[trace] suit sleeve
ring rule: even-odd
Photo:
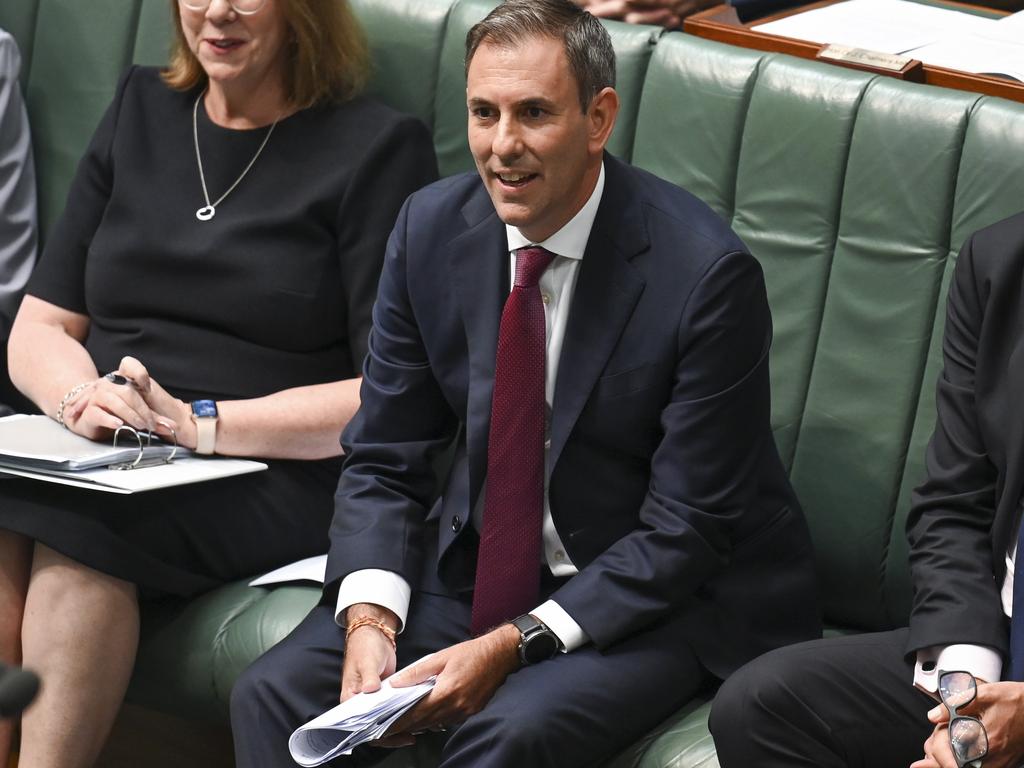
[[[360,409],[341,436],[346,458],[335,499],[335,513],[330,531],[331,543],[324,594],[330,594],[336,582],[353,572],[369,568],[393,571],[414,587],[418,578],[422,546],[422,528],[436,489],[435,457],[452,442],[459,422],[437,384],[410,302],[406,271],[408,219],[417,199],[415,195],[404,205],[388,243],[369,339],[369,351],[364,365]]]
[[[976,279],[974,237],[963,246],[949,293],[943,347],[943,368],[936,387],[937,423],[926,453],[926,480],[915,490],[907,524],[914,595],[907,652],[934,645],[969,644],[989,646],[1005,654],[1007,650],[1005,623],[993,570],[991,550],[991,529],[995,514],[997,471],[990,459],[979,427],[975,388],[975,374],[984,306]]]
[[[639,510],[639,524],[592,561],[552,596],[602,649],[667,615],[691,596],[709,577],[727,564],[736,530],[757,493],[765,442],[771,440],[768,365],[771,327],[761,268],[749,253],[733,252],[715,259],[687,298],[679,327],[676,366],[671,397],[661,414],[663,436],[651,459],[650,486]]]

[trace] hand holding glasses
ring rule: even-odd
[[[253,15],[260,11],[266,4],[266,0],[229,0],[230,7],[237,13],[241,15]],[[211,4],[211,0],[179,0],[182,6],[192,11],[199,12],[205,12]]]
[[[978,718],[958,714],[958,710],[969,705],[977,697],[977,681],[971,673],[962,671],[940,671],[938,678],[938,692],[941,700],[949,712],[948,730],[951,748],[959,768],[981,768],[981,760],[988,754],[988,735],[984,725]]]

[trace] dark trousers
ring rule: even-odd
[[[907,629],[806,642],[769,652],[737,671],[720,689],[713,704],[710,723],[722,768],[796,768],[803,766],[818,768],[906,766],[923,757],[923,744],[934,729],[925,716],[937,701],[913,687],[914,662],[904,657]]]
[[[612,757],[682,706],[705,682],[705,674],[682,636],[682,620],[669,620],[636,634],[600,654],[591,645],[513,673],[481,712],[451,730],[440,761],[445,768],[588,766]],[[286,746],[291,731],[339,702],[344,633],[335,623],[333,606],[320,605],[282,642],[267,652],[242,675],[232,693],[231,710],[238,768],[286,768],[293,765]],[[415,592],[405,630],[398,638],[398,668],[428,653],[467,639],[471,604],[442,590]],[[384,758],[388,751],[368,745],[328,764],[332,766],[365,765]]]

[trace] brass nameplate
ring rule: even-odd
[[[821,58],[896,72],[901,71],[912,61],[911,57],[885,53],[859,48],[831,44],[822,48],[817,55]]]

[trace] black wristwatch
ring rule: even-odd
[[[530,614],[524,614],[511,622],[520,633],[520,641],[518,647],[519,657],[523,665],[531,665],[554,657],[561,647],[561,643],[557,636],[543,623]]]

